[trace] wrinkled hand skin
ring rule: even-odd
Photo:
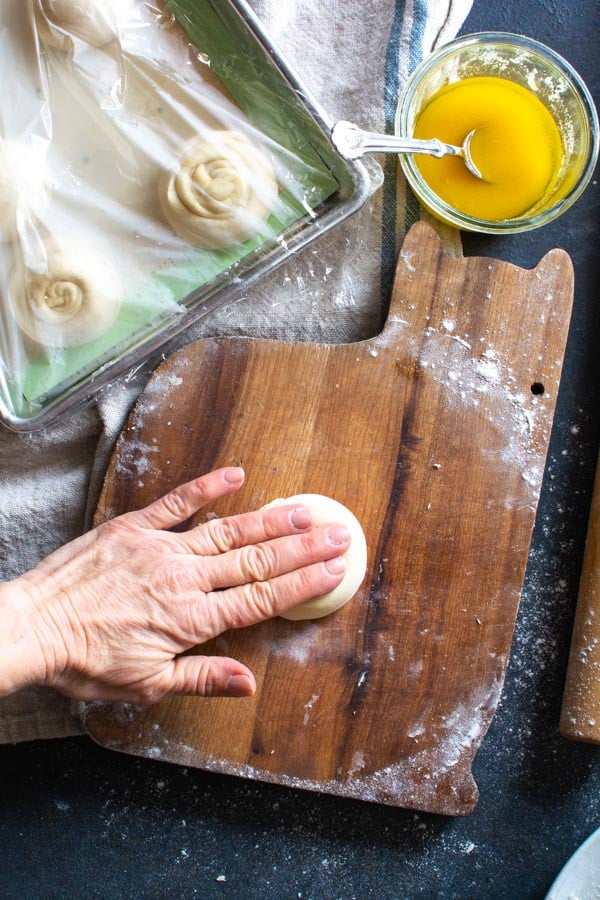
[[[170,694],[249,696],[257,689],[253,673],[240,662],[227,657],[181,656],[185,651],[230,629],[249,626],[332,590],[342,579],[350,536],[341,524],[314,528],[309,509],[285,506],[208,521],[184,532],[169,531],[208,504],[240,488],[245,476],[240,468],[216,470],[178,488],[143,509],[117,517],[58,550],[25,575],[0,586],[0,696],[34,683],[53,687],[71,698],[153,703]]]

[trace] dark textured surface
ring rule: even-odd
[[[554,224],[527,235],[501,238],[465,238],[465,252],[500,257],[530,268],[552,246],[564,247],[573,257],[576,274],[575,309],[548,466],[508,675],[499,710],[476,761],[474,772],[482,797],[472,816],[454,820],[295,791],[119,756],[77,739],[1,748],[0,891],[1,898],[57,897],[350,898],[542,898],[562,865],[585,837],[600,825],[600,748],[567,742],[558,736],[558,719],[600,430],[597,397],[600,374],[599,334],[600,240],[598,186],[595,180],[579,203]],[[463,31],[506,29],[531,34],[565,55],[586,80],[598,103],[600,96],[598,0],[580,2],[523,0],[503,5],[477,0]]]

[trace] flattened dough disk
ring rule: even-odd
[[[342,581],[334,590],[323,596],[299,605],[280,615],[289,620],[300,620],[321,618],[339,609],[354,596],[363,580],[367,564],[367,547],[364,532],[358,520],[348,508],[334,499],[318,494],[301,494],[286,498],[280,498],[269,503],[265,508],[287,504],[307,506],[312,512],[315,525],[323,525],[335,522],[346,525],[351,533],[350,547],[344,555],[346,562],[346,573]]]

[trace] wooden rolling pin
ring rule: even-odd
[[[596,474],[574,626],[560,721],[560,733],[565,737],[575,740],[600,744],[600,459]]]

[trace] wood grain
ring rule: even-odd
[[[554,249],[530,272],[493,259],[448,259],[433,229],[419,223],[408,234],[400,254],[387,323],[379,336],[351,345],[314,345],[239,338],[207,339],[188,346],[158,368],[133,411],[115,449],[98,508],[97,522],[145,504],[181,481],[219,465],[243,464],[248,474],[245,487],[198,518],[256,508],[274,498],[304,492],[326,493],[350,507],[364,526],[369,548],[369,570],[357,597],[340,611],[317,622],[273,621],[221,637],[201,651],[235,656],[255,670],[260,689],[251,700],[172,698],[150,708],[94,703],[82,709],[87,733],[106,747],[192,766],[346,796],[449,814],[469,813],[478,797],[470,766],[497,706],[505,673],[544,468],[572,303],[573,277],[569,256]]]

